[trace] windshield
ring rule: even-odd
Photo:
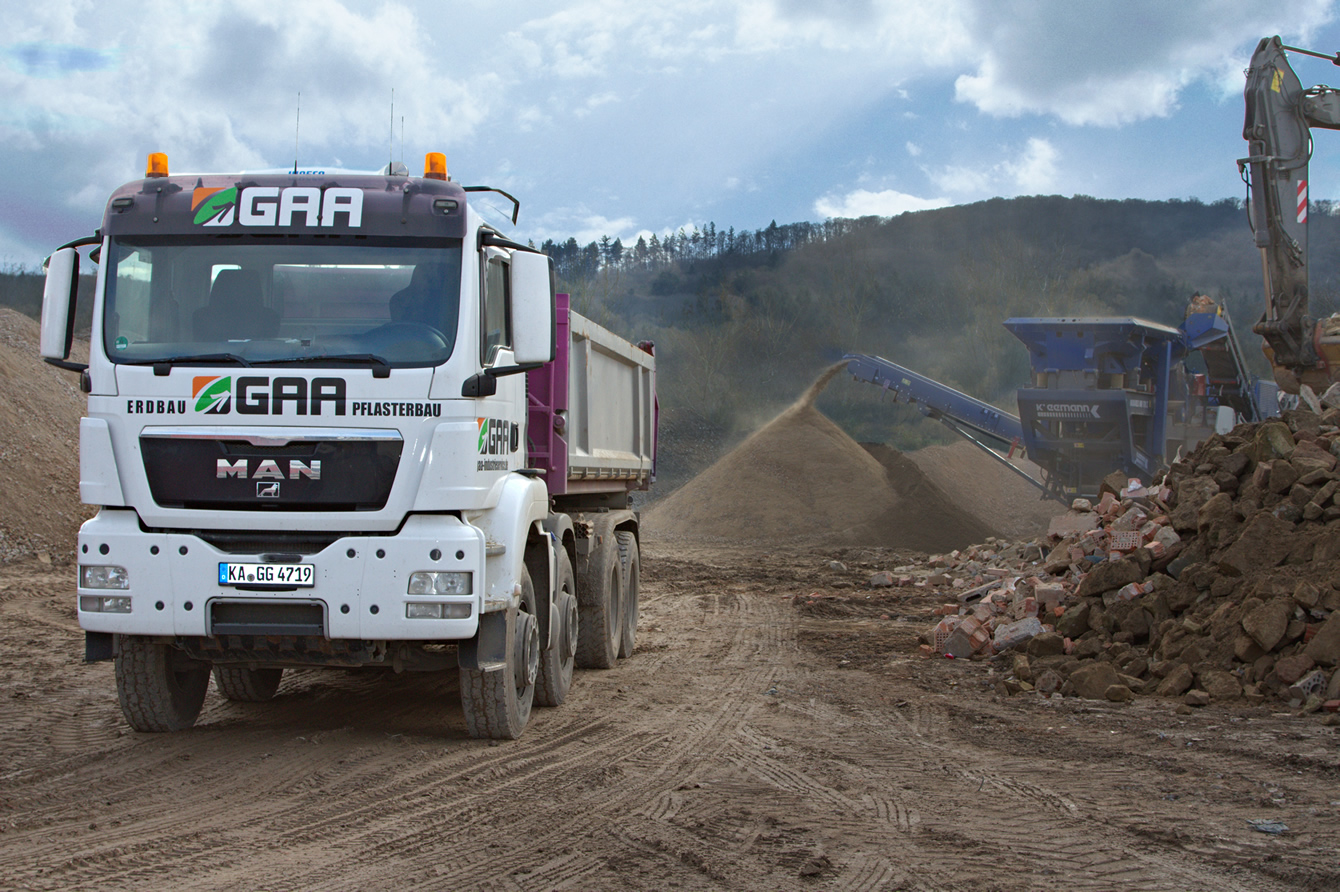
[[[461,274],[460,239],[419,240],[411,244],[327,244],[295,243],[290,239],[221,237],[205,239],[117,237],[111,243],[105,305],[104,344],[112,361],[127,363],[231,361],[248,364],[383,362],[393,366],[437,365],[451,357],[457,325]]]

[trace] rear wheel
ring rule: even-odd
[[[506,611],[506,639],[508,643],[505,667],[489,671],[461,668],[460,673],[461,698],[469,736],[478,739],[516,739],[520,737],[529,719],[535,694],[540,654],[539,625],[535,615],[535,596],[530,574],[523,566],[521,570],[521,596],[519,604]]]
[[[119,701],[126,720],[134,730],[144,732],[166,732],[184,730],[192,727],[201,709],[210,678],[210,664],[191,660],[182,652],[165,644],[154,643],[139,636],[119,636],[115,654],[115,672]]]
[[[283,668],[271,668],[255,669],[244,667],[215,665],[212,670],[216,688],[226,699],[241,702],[264,702],[273,698],[281,681]]]
[[[565,550],[559,548],[555,564],[557,580],[554,597],[557,608],[558,626],[553,635],[554,645],[541,651],[535,701],[540,706],[558,706],[564,701],[571,684],[578,644],[579,615],[574,576],[570,560]]]
[[[581,620],[579,628],[576,665],[583,668],[612,668],[617,661],[622,636],[621,611],[623,600],[623,573],[615,536],[611,533],[603,536],[586,563],[586,569],[579,581],[577,597]]]
[[[639,608],[640,566],[639,546],[635,534],[629,531],[617,531],[616,535],[621,565],[624,572],[622,615],[622,635],[618,654],[620,658],[630,657],[634,650]]]

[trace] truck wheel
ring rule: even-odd
[[[461,668],[460,673],[461,698],[469,736],[478,739],[519,739],[529,719],[535,694],[540,655],[539,624],[535,616],[535,594],[529,572],[522,566],[521,577],[522,594],[519,606],[508,609],[506,615],[506,637],[508,649],[504,668],[490,671]]]
[[[273,698],[280,683],[283,672],[283,668],[270,668],[254,669],[243,667],[214,665],[213,674],[216,688],[227,700],[243,702],[264,702]]]
[[[639,546],[635,534],[629,531],[617,531],[616,537],[624,578],[622,613],[622,636],[618,654],[620,658],[630,657],[634,650],[639,608],[640,566]]]
[[[602,542],[588,558],[586,570],[579,582],[577,595],[580,618],[576,665],[583,668],[612,668],[617,661],[622,633],[620,611],[623,601],[623,573],[616,540],[613,535],[605,535]]]
[[[164,644],[152,643],[139,636],[119,636],[115,657],[115,674],[119,699],[123,714],[133,730],[144,732],[163,732],[184,730],[192,727],[199,713],[207,690],[210,674],[210,664],[191,660],[183,652]]]
[[[559,625],[555,635],[554,646],[541,651],[535,702],[542,706],[558,706],[565,700],[571,684],[578,641],[579,617],[575,581],[570,559],[564,549],[559,548],[556,563],[557,583],[555,597]]]

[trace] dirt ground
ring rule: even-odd
[[[110,664],[82,665],[82,640],[73,616],[73,573],[31,560],[0,565],[0,876],[6,889],[366,889],[1005,890],[1045,889],[1332,890],[1340,885],[1340,738],[1314,716],[1211,706],[1181,717],[1172,702],[1145,697],[1128,704],[998,694],[983,664],[916,657],[915,635],[927,626],[934,595],[874,595],[864,584],[871,570],[907,562],[907,556],[879,549],[730,548],[660,538],[645,544],[642,616],[636,653],[613,670],[580,672],[566,705],[537,711],[521,741],[495,745],[466,738],[454,676],[339,671],[292,673],[271,704],[230,704],[211,691],[196,729],[173,735],[133,734],[120,719]],[[1271,836],[1251,829],[1248,819],[1281,819],[1289,831]]]

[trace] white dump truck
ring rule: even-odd
[[[58,249],[48,261],[40,351],[48,362],[78,372],[89,404],[80,432],[80,498],[100,508],[78,535],[78,613],[89,661],[112,659],[123,714],[136,731],[174,731],[194,725],[212,675],[219,694],[236,701],[273,699],[285,668],[354,667],[458,671],[466,728],[474,737],[517,738],[535,705],[556,706],[565,700],[575,666],[605,668],[633,651],[638,609],[639,522],[629,498],[654,480],[657,413],[653,347],[630,343],[570,311],[566,295],[555,295],[551,260],[480,220],[482,192],[516,203],[506,192],[452,182],[441,153],[429,153],[422,178],[395,163],[374,174],[332,170],[173,175],[163,154],[154,153],[144,177],[112,194],[99,232]],[[98,266],[88,364],[70,362],[81,246]]]

